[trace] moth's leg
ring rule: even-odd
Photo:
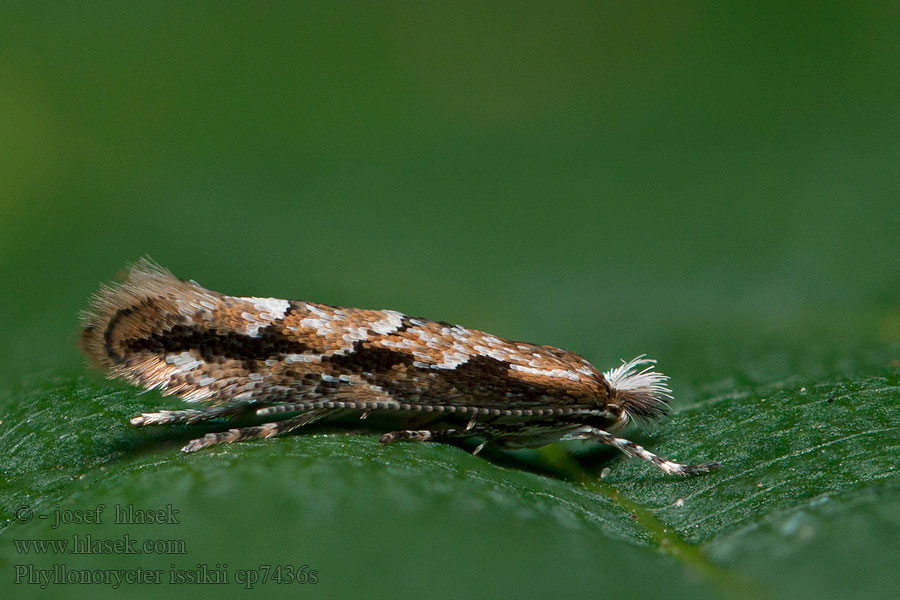
[[[224,432],[209,433],[202,437],[191,441],[181,449],[184,453],[188,453],[221,443],[231,443],[254,438],[268,438],[288,433],[297,428],[312,423],[337,409],[321,408],[311,410],[303,414],[284,420],[266,423],[256,426],[230,429]]]
[[[261,407],[257,404],[252,405],[246,402],[241,402],[214,407],[201,409],[169,410],[164,410],[157,412],[144,413],[131,419],[131,424],[135,427],[183,422],[191,424],[227,416],[236,416],[248,413]]]
[[[425,441],[469,437],[478,436],[478,432],[471,429],[447,429],[443,430],[403,430],[385,433],[378,442],[381,444],[388,444],[400,441]],[[488,441],[484,440],[472,451],[473,455],[477,455]]]
[[[281,402],[271,405],[261,406],[257,411],[257,415],[264,416],[280,414],[288,412],[298,412],[308,410],[311,408],[306,403],[285,402]]]
[[[584,426],[564,436],[562,440],[583,439],[593,439],[612,446],[631,457],[637,457],[650,462],[654,464],[664,472],[683,476],[691,474],[708,472],[720,468],[720,463],[712,462],[694,465],[687,465],[667,460],[648,451],[639,445],[625,439],[617,437],[603,430],[588,426]]]
[[[457,429],[447,429],[445,430],[403,430],[390,432],[383,434],[379,441],[380,444],[388,444],[400,441],[426,441],[434,439],[455,437],[459,434]]]

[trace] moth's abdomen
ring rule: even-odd
[[[121,377],[134,384],[195,400],[203,399],[213,395],[216,382],[249,374],[238,361],[227,358],[244,352],[238,333],[247,327],[242,320],[231,316],[226,297],[205,289],[194,283],[180,280],[148,260],[142,260],[133,267],[124,282],[101,288],[94,297],[88,310],[82,314],[83,328],[80,343],[82,350],[95,365],[109,372],[110,377]],[[215,360],[207,361],[211,352],[215,352]]]

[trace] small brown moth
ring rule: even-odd
[[[475,453],[489,442],[505,448],[536,447],[561,440],[593,439],[655,464],[665,472],[683,475],[718,469],[718,463],[686,465],[660,458],[635,443],[609,434],[635,418],[658,419],[665,413],[670,395],[666,376],[653,370],[653,361],[639,357],[603,374],[578,354],[558,348],[508,340],[456,325],[411,317],[395,311],[343,308],[303,301],[224,295],[180,279],[145,257],[134,265],[123,282],[101,287],[82,316],[81,350],[100,368],[135,385],[203,404],[203,408],[145,413],[130,420],[135,427],[178,422],[195,423],[223,417],[294,414],[281,420],[206,435],[187,444],[182,450],[189,453],[218,443],[277,436],[322,419],[365,417],[374,412],[393,418],[399,429],[383,434],[381,443],[477,437],[482,440]]]

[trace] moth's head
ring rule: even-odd
[[[655,360],[645,358],[644,354],[627,362],[623,361],[621,366],[602,373],[609,387],[609,399],[607,405],[613,412],[618,414],[616,426],[623,426],[633,419],[652,420],[660,418],[668,409],[668,401],[672,398],[671,391],[667,385],[668,376],[654,370]]]

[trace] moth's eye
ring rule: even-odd
[[[614,392],[608,381],[604,378],[600,378],[600,382],[601,388],[603,395],[603,400],[607,402],[613,399]]]

